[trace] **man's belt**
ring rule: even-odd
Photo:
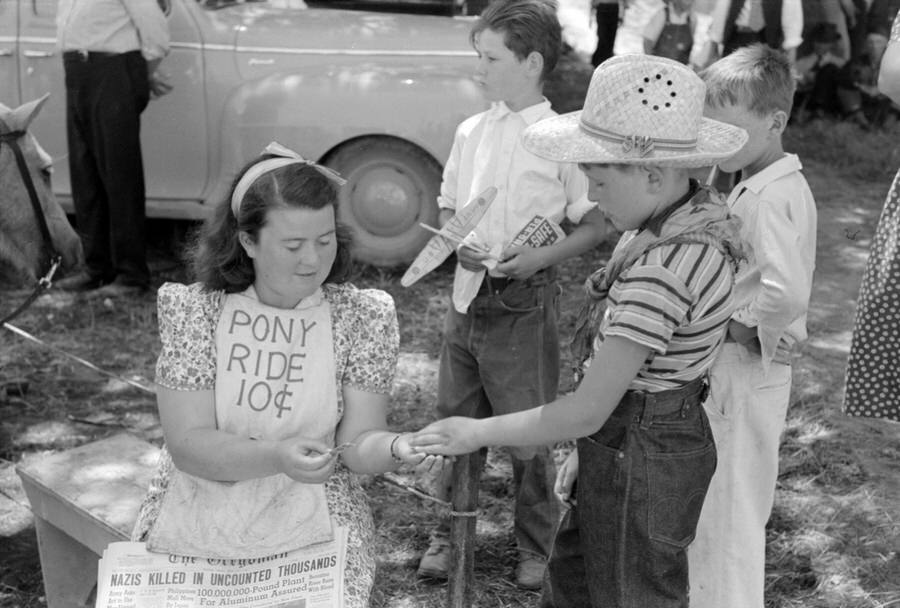
[[[66,61],[75,61],[86,62],[99,60],[121,55],[121,53],[94,51],[80,50],[69,50],[63,52],[63,59]]]

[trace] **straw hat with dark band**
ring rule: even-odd
[[[702,117],[706,86],[691,69],[676,61],[653,56],[634,54],[614,57],[599,65],[593,74],[582,110],[539,121],[524,131],[525,148],[544,159],[565,162],[656,165],[688,168],[710,166],[737,153],[747,140],[746,132],[738,127]]]

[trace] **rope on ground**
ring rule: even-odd
[[[402,481],[395,473],[387,472],[380,475],[379,477],[393,485],[411,493],[420,498],[427,501],[433,502],[449,510],[449,514],[453,517],[478,517],[479,511],[457,511],[453,510],[452,503],[435,497],[420,490]]]
[[[450,502],[437,498],[418,489],[402,481],[400,477],[393,473],[389,472],[385,472],[380,475],[380,477],[391,484],[407,491],[425,500],[433,502],[449,509],[452,509],[452,505]]]
[[[155,394],[155,389],[138,381],[124,377],[102,369],[90,362],[44,341],[29,333],[9,323],[3,323],[3,327],[12,332],[28,340],[48,348],[53,351],[77,362],[103,375],[113,379],[121,381],[134,387],[151,394]]]

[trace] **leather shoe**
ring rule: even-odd
[[[541,588],[546,568],[546,564],[545,560],[529,555],[522,555],[516,569],[516,585],[521,588],[529,590],[538,590]]]
[[[450,544],[449,539],[441,536],[432,536],[429,547],[421,559],[417,571],[418,576],[426,578],[439,579],[447,579],[449,575],[450,559]]]
[[[136,283],[125,280],[121,276],[112,281],[99,287],[91,293],[99,297],[135,296],[142,295],[148,292],[150,288],[149,284],[145,283]]]
[[[81,271],[53,282],[55,286],[65,291],[78,292],[90,291],[95,290],[111,282],[111,279],[106,279],[100,276],[94,276],[85,271]]]

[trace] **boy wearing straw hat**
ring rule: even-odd
[[[815,261],[817,211],[798,156],[784,153],[781,137],[791,111],[795,84],[788,59],[780,52],[761,45],[742,48],[713,64],[700,75],[707,84],[707,116],[744,128],[750,136],[740,153],[717,164],[722,171],[742,173],[742,178],[726,200],[731,212],[742,220],[741,234],[751,248],[748,260],[740,266],[735,282],[736,308],[728,324],[727,339],[711,372],[710,398],[705,404],[719,453],[719,463],[700,517],[696,540],[690,551],[692,608],[764,608],[765,527],[773,505],[778,469],[779,443],[790,401],[792,356],[807,337],[806,322]]]
[[[702,117],[706,88],[692,70],[673,60],[643,55],[622,55],[602,63],[593,74],[583,110],[536,123],[526,131],[524,145],[540,157],[578,164],[589,180],[589,197],[618,229],[625,231],[607,264],[586,281],[591,309],[583,313],[579,343],[587,354],[583,379],[575,392],[533,410],[481,420],[457,417],[438,421],[416,433],[410,444],[430,454],[464,454],[488,445],[531,445],[578,438],[577,447],[559,472],[556,490],[565,499],[571,494],[577,499],[558,528],[544,584],[543,605],[633,608],[686,608],[688,591],[686,546],[691,542],[707,486],[716,465],[715,446],[702,403],[706,390],[706,373],[720,349],[732,310],[733,268],[740,253],[739,225],[718,195],[690,178],[689,169],[711,165],[736,153],[748,138],[742,129]]]

